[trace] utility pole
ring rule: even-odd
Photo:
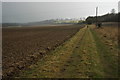
[[[98,7],[96,7],[96,28],[98,23],[98,17],[97,19],[98,13]]]

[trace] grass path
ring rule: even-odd
[[[99,39],[94,31],[89,28],[85,27],[81,29],[80,30],[80,31],[75,34],[77,35],[74,36],[69,40],[62,45],[57,48],[53,51],[51,52],[42,59],[38,61],[35,65],[31,65],[28,70],[24,71],[21,72],[20,77],[38,78],[85,78],[92,77],[96,78],[101,77],[116,77],[117,75],[117,65],[115,57],[111,57],[112,53],[107,49]]]

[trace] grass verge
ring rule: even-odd
[[[98,32],[96,32],[91,29],[92,34],[95,40],[96,45],[98,53],[99,53],[99,55],[101,62],[101,66],[103,67],[103,71],[104,75],[103,77],[114,78],[118,77],[118,57],[113,54],[116,54],[116,50],[115,52],[111,51],[109,47],[102,42],[102,39],[100,39],[98,34],[96,33]]]

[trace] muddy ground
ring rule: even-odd
[[[16,75],[17,72],[17,75],[19,71],[22,70],[28,66],[34,63],[39,59],[41,59],[44,55],[50,51],[55,49],[58,46],[67,40],[71,37],[77,32],[78,32],[80,28],[83,28],[79,25],[72,25],[70,26],[57,26],[39,27],[21,27],[3,28],[2,31],[2,62],[3,77],[7,77]]]

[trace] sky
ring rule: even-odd
[[[0,0],[0,1],[5,2],[118,2],[120,0]]]
[[[0,1],[0,23],[3,23],[2,22],[2,3]],[[1,27],[1,24],[0,25]]]
[[[2,22],[5,23],[20,23],[33,22],[45,20],[51,19],[62,18],[78,18],[85,17],[85,18],[89,16],[95,16],[95,9],[98,5],[98,15],[102,15],[105,14],[110,13],[111,9],[113,9],[113,7],[116,11],[117,13],[118,9],[118,4],[117,0],[113,2],[112,0],[109,0],[109,2],[105,1],[106,0],[99,2],[94,1],[92,2],[86,2],[88,1],[80,2],[72,2],[73,1],[71,0],[71,2],[59,2],[60,1],[56,2],[48,2],[48,0],[45,1],[47,2],[32,2],[32,0],[31,1],[31,2],[26,1],[28,0],[24,0],[27,2],[21,2],[18,0],[15,3],[15,0],[11,0],[11,2],[8,2],[8,0],[4,0],[6,1],[2,1]]]

